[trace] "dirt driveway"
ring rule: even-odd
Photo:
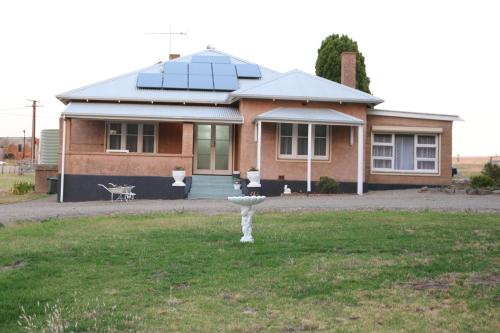
[[[374,210],[378,209],[397,210],[422,210],[426,209],[440,211],[464,211],[500,213],[500,195],[491,195],[483,196],[459,194],[448,194],[436,191],[420,193],[413,189],[407,190],[369,192],[363,196],[349,195],[273,197],[258,206],[258,211],[292,211],[339,210]],[[204,199],[190,200],[137,200],[130,202],[101,202],[57,203],[54,196],[42,199],[23,203],[0,205],[0,223],[6,225],[16,221],[40,221],[52,218],[116,214],[187,211],[210,214],[227,213],[227,212],[238,213],[238,207],[224,200],[208,200]]]

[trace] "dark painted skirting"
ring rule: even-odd
[[[281,180],[261,180],[261,188],[247,188],[248,180],[244,179],[242,181],[242,190],[244,195],[250,195],[254,192],[256,195],[275,196],[279,196],[283,193],[284,185],[288,185],[292,190],[292,192],[306,193],[307,189],[307,181]],[[371,191],[373,191],[407,189],[420,188],[425,186],[430,187],[439,187],[439,185],[430,185],[424,184],[420,185],[410,184],[376,184],[364,183],[363,188],[364,193]],[[339,183],[340,193],[357,193],[357,183],[351,182],[344,182]],[[312,182],[311,187],[312,192],[318,192],[317,182]]]
[[[64,194],[64,202],[110,200],[110,193],[96,184],[102,184],[108,187],[108,183],[121,184],[128,184],[136,186],[132,192],[136,193],[136,199],[181,199],[186,198],[191,188],[192,180],[190,176],[185,178],[186,187],[175,187],[171,186],[174,181],[173,177],[134,176],[114,176],[92,175],[65,175]],[[60,174],[58,185],[59,189],[58,193],[60,193]]]
[[[242,182],[242,191],[244,195],[249,195],[253,192],[258,195],[273,196],[280,196],[283,192],[284,186],[287,185],[292,189],[292,192],[307,193],[307,181],[287,180],[261,180],[261,188],[247,188],[248,180],[244,179],[243,178]],[[343,183],[339,183],[340,193],[357,193],[357,183],[345,182]],[[311,192],[318,192],[317,182],[313,181],[311,185]],[[364,184],[364,192],[367,192],[367,184]]]
[[[368,190],[371,191],[393,190],[408,189],[412,189],[426,187],[439,187],[442,185],[432,185],[424,184],[420,185],[410,184],[368,184]]]

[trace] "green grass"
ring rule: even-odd
[[[47,196],[46,194],[36,193],[32,192],[21,195],[16,195],[10,192],[11,187],[18,181],[26,181],[30,182],[35,183],[35,176],[32,172],[32,174],[26,174],[21,176],[13,174],[8,174],[0,175],[0,204],[14,203],[28,201],[37,199],[42,198]]]
[[[120,331],[161,332],[168,331],[195,332],[366,331],[461,331],[494,332],[500,328],[500,279],[500,215],[426,212],[352,212],[269,214],[257,214],[254,218],[254,244],[239,244],[240,231],[238,215],[205,216],[186,214],[131,216],[114,216],[59,220],[0,228],[0,332],[22,331],[17,321],[24,307],[26,314],[36,316],[35,324],[45,320],[44,303],[61,310],[61,318],[67,323],[79,322],[77,331]]]

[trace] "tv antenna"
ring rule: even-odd
[[[172,48],[172,37],[175,36],[183,36],[187,37],[187,31],[183,32],[176,32],[172,31],[172,25],[170,25],[169,32],[146,32],[146,34],[157,35],[168,35],[169,37],[169,54],[173,53],[172,52],[171,50]]]

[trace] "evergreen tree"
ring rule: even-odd
[[[318,50],[318,55],[315,68],[316,70],[316,75],[340,83],[341,77],[341,52],[357,52],[356,67],[356,88],[365,92],[370,93],[369,84],[370,84],[370,80],[366,73],[366,69],[363,54],[359,52],[357,42],[354,41],[346,35],[332,34],[324,39],[321,44],[321,46]]]

